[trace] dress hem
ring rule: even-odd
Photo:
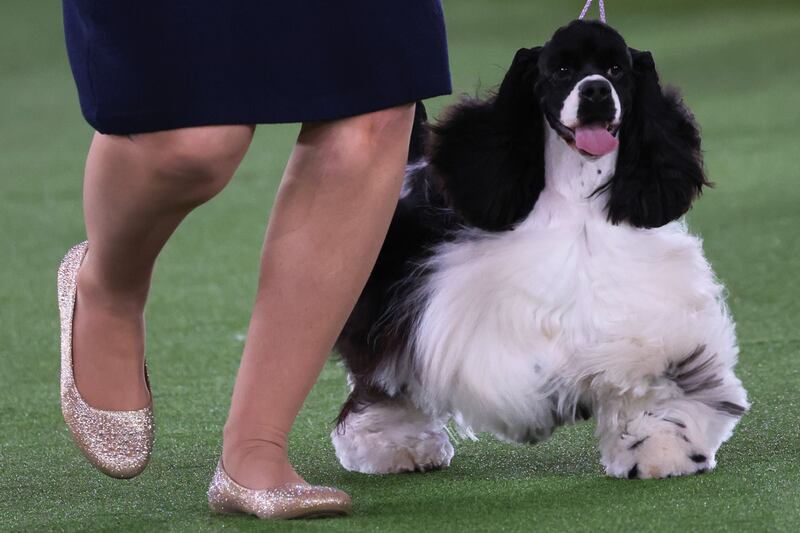
[[[355,104],[345,108],[332,106],[308,104],[304,106],[304,113],[300,113],[295,109],[286,108],[282,110],[274,108],[266,112],[260,112],[235,106],[220,106],[218,101],[213,109],[205,109],[199,114],[195,105],[192,109],[178,110],[142,112],[134,114],[121,114],[113,116],[89,116],[84,112],[84,119],[99,133],[113,135],[125,135],[146,133],[192,127],[219,125],[263,124],[282,124],[331,121],[374,112],[434,97],[452,94],[452,86],[448,84],[428,91],[410,91],[400,96],[395,95],[379,99],[363,99],[364,105]]]

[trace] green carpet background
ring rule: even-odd
[[[210,515],[204,494],[219,453],[221,432],[253,298],[264,225],[298,126],[262,126],[233,183],[216,200],[191,215],[166,248],[159,261],[148,311],[148,358],[159,430],[151,466],[134,481],[113,481],[92,469],[73,445],[60,416],[58,397],[58,329],[54,271],[66,248],[84,238],[81,214],[82,167],[92,132],[81,117],[64,50],[60,3],[55,0],[2,0],[0,14],[0,531],[92,530],[183,531],[242,530],[421,531],[791,531],[800,530],[800,334],[797,329],[800,306],[800,1],[607,1],[609,20],[635,48],[652,50],[663,80],[681,87],[701,125],[709,177],[718,185],[701,199],[689,216],[690,227],[704,238],[706,252],[727,288],[741,343],[740,375],[754,404],[731,440],[720,449],[716,471],[702,476],[654,481],[613,480],[603,477],[590,422],[559,430],[548,442],[535,446],[513,446],[484,437],[477,442],[457,442],[452,468],[439,472],[378,477],[347,473],[337,464],[328,437],[332,421],[346,392],[342,369],[333,361],[328,364],[298,420],[291,437],[292,460],[308,481],[339,486],[353,494],[355,514],[347,519],[275,523]],[[579,12],[582,1],[445,0],[455,93],[473,93],[495,87],[518,47],[538,45]],[[434,115],[456,97],[431,100],[429,108]]]

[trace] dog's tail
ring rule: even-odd
[[[408,163],[415,163],[424,157],[429,134],[427,122],[427,113],[424,105],[420,100],[416,104],[415,113],[409,148]]]

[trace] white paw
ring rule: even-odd
[[[334,428],[331,435],[337,458],[346,470],[370,474],[382,474],[433,470],[449,466],[455,450],[441,424],[422,416],[420,412],[392,410],[370,406],[365,412],[350,415],[342,428]]]
[[[603,463],[609,476],[633,479],[661,478],[686,475],[699,474],[713,469],[716,464],[713,450],[707,450],[698,442],[693,442],[685,424],[679,421],[670,421],[648,417],[650,419],[633,427],[629,427],[603,455]]]

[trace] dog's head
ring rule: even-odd
[[[433,129],[430,160],[439,175],[445,196],[470,224],[490,230],[507,230],[529,213],[544,186],[544,123],[548,124],[580,157],[591,159],[619,150],[615,173],[598,192],[606,192],[608,217],[614,224],[625,222],[640,227],[658,227],[684,215],[707,181],[704,176],[699,133],[692,116],[675,91],[662,91],[651,54],[629,48],[619,33],[601,22],[576,21],[558,30],[545,46],[519,49],[496,94],[487,99],[465,99],[451,108]]]
[[[615,150],[619,145],[617,137],[622,122],[623,110],[630,108],[634,83],[631,74],[633,64],[631,52],[620,35],[604,24],[577,22],[558,30],[548,44],[538,51],[526,50],[519,59],[524,63],[536,61],[536,82],[529,88],[532,94],[540,100],[543,113],[548,122],[564,141],[587,157],[602,156]],[[534,80],[530,77],[528,83]]]

